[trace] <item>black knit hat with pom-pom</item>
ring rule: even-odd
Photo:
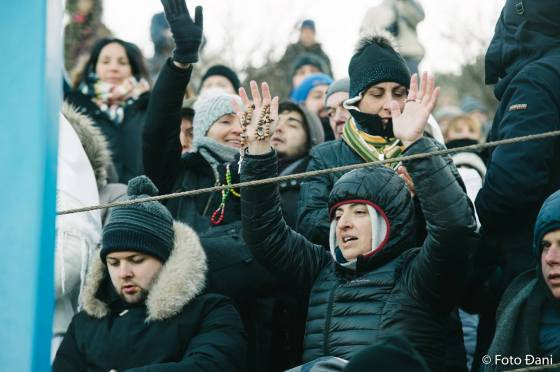
[[[164,262],[168,259],[173,247],[174,241],[173,219],[167,208],[157,201],[153,201],[132,205],[113,208],[110,218],[103,229],[102,247],[100,253],[102,261],[106,262],[107,254],[120,251],[136,251],[150,255]],[[159,191],[149,178],[145,176],[140,176],[130,180],[128,184],[128,200],[158,195]]]

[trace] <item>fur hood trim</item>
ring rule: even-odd
[[[207,264],[206,255],[196,233],[188,226],[178,222],[174,222],[174,247],[169,258],[163,266],[158,277],[152,287],[146,300],[147,315],[146,322],[159,321],[167,319],[178,314],[190,301],[204,290],[207,270]],[[95,296],[103,280],[109,280],[106,267],[97,254],[87,275],[85,287],[83,293],[83,308],[88,315],[97,318],[101,318],[109,314],[109,306]]]
[[[79,112],[77,108],[66,102],[62,105],[61,111],[64,116],[70,123],[80,140],[93,169],[96,178],[98,189],[102,188],[107,182],[107,170],[111,162],[111,155],[107,141],[100,129],[94,126],[93,120],[86,115]]]

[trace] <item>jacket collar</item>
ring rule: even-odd
[[[163,320],[176,315],[195,297],[201,293],[205,287],[207,267],[206,255],[195,232],[185,224],[174,222],[175,239],[174,248],[169,258],[165,263],[145,302],[147,315],[146,322]],[[110,307],[106,300],[99,298],[98,291],[104,281],[110,280],[106,267],[97,254],[87,275],[83,295],[83,308],[88,315],[97,318],[102,318],[110,313]]]

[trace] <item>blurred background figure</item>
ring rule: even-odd
[[[98,40],[112,36],[111,31],[103,24],[102,20],[103,9],[102,0],[66,0],[66,11],[69,17],[69,21],[64,30],[64,64],[66,70],[71,76],[75,68],[81,69],[88,59],[91,50],[93,46]]]
[[[490,116],[488,110],[481,101],[471,96],[467,95],[461,101],[460,107],[463,112],[471,117],[475,120],[479,122],[481,126],[481,138],[486,138],[491,126]]]
[[[154,49],[154,54],[152,58],[148,60],[148,69],[151,80],[155,81],[158,74],[166,60],[170,57],[175,45],[171,35],[170,29],[163,12],[155,14],[152,18],[150,28],[150,34]]]
[[[434,114],[434,117],[440,127],[442,134],[446,132],[449,122],[456,117],[462,115],[463,111],[459,107],[452,105],[444,105],[437,109]]]
[[[333,82],[329,87],[326,94],[325,105],[330,124],[331,130],[333,131],[334,139],[338,139],[342,136],[345,123],[350,118],[350,114],[347,109],[343,107],[343,102],[349,98],[349,91],[350,83],[349,78],[344,78]]]
[[[316,55],[309,53],[305,53],[297,57],[292,67],[291,79],[292,83],[292,91],[297,88],[306,77],[312,74],[319,73],[323,73],[328,74],[328,67],[325,62],[322,58]]]
[[[315,23],[312,19],[307,19],[302,22],[298,41],[289,45],[288,46],[282,58],[280,59],[279,64],[289,68],[289,67],[293,65],[297,58],[304,53],[311,53],[321,58],[326,63],[327,71],[324,72],[331,76],[332,76],[332,71],[330,59],[323,50],[321,44],[316,41],[316,32]]]
[[[211,89],[220,89],[229,94],[237,95],[241,85],[237,73],[225,65],[218,64],[209,68],[203,76],[200,83],[199,94]]]
[[[392,34],[396,40],[400,52],[408,66],[411,73],[418,73],[418,66],[422,59],[425,51],[423,46],[419,41],[416,29],[418,24],[423,20],[425,16],[423,8],[417,0],[384,0],[380,5],[372,7],[368,10],[364,18],[360,27],[360,35],[369,34],[375,30],[385,30]]]
[[[101,40],[95,44],[91,51],[91,56],[82,71],[76,75],[72,91],[64,98],[71,104],[94,121],[94,125],[100,129],[109,143],[112,158],[118,177],[118,182],[126,184],[130,179],[143,173],[142,156],[142,133],[150,91],[149,79],[143,56],[137,46],[119,39],[106,38]]]
[[[333,82],[332,78],[326,74],[318,73],[307,76],[297,88],[293,91],[291,98],[295,103],[301,104],[308,110],[319,117],[321,121],[325,135],[325,140],[328,141],[334,139],[334,135],[331,128],[325,105],[325,99],[329,85]]]

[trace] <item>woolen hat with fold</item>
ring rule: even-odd
[[[154,257],[164,262],[168,259],[173,248],[174,240],[173,219],[167,208],[157,201],[153,201],[127,206],[113,207],[110,217],[103,229],[102,244],[100,254],[102,261],[106,264],[106,257],[110,252],[129,251],[140,252]],[[159,191],[149,178],[143,175],[130,180],[128,184],[128,200],[143,198],[159,195]]]

